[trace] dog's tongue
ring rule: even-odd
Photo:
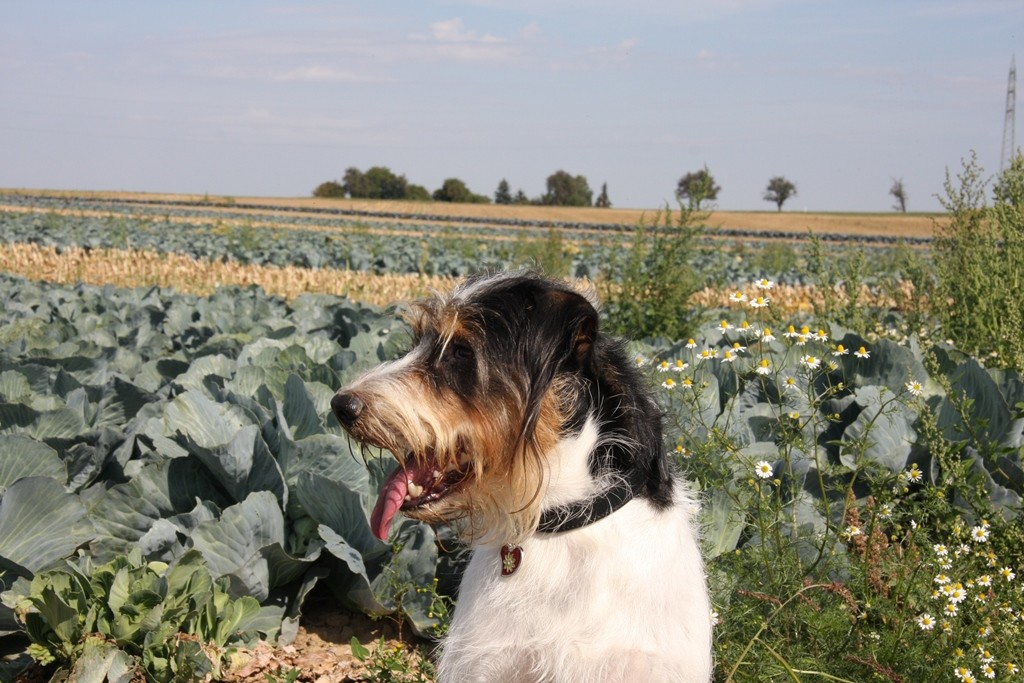
[[[393,519],[404,502],[408,489],[408,480],[414,476],[413,469],[398,467],[389,477],[382,486],[381,490],[370,519],[371,529],[374,535],[382,541],[387,541]]]

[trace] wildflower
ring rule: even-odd
[[[988,526],[976,526],[971,529],[971,539],[977,543],[984,543],[989,540],[990,532]]]
[[[908,481],[912,483],[918,483],[922,480],[923,474],[921,470],[918,467],[915,462],[905,474]]]
[[[716,610],[712,609],[710,614],[711,618],[711,624],[713,627],[718,625],[720,621],[719,613]]]
[[[820,342],[827,342],[828,338],[827,333],[823,329],[819,329],[814,335],[815,339]]]
[[[672,369],[675,372],[682,372],[689,368],[689,364],[679,359],[676,359]]]
[[[694,383],[691,377],[687,376],[681,379],[681,384],[686,388],[693,388]]]
[[[770,374],[771,370],[769,366],[769,359],[762,359],[759,364],[755,370],[756,374],[766,375]]]
[[[1003,567],[999,572],[1000,576],[1009,582],[1013,580],[1016,575],[1014,571],[1009,567]]]
[[[799,412],[795,411],[791,411],[786,415],[792,420],[799,420],[800,417]]]
[[[844,531],[842,535],[846,540],[850,540],[855,537],[863,535],[863,531],[859,527],[855,525],[850,525]]]
[[[947,594],[947,598],[951,604],[960,604],[967,596],[967,591],[959,584],[951,587]]]
[[[921,630],[929,631],[933,629],[936,623],[934,618],[929,614],[921,614],[917,619],[917,623]]]
[[[750,300],[749,305],[753,308],[764,308],[768,306],[770,301],[770,297],[758,296]]]
[[[787,391],[794,390],[798,389],[795,378],[791,377],[786,377],[783,381],[783,389]]]
[[[821,364],[821,359],[811,355],[805,355],[800,358],[800,362],[804,364],[807,368],[811,370],[815,370],[819,368]]]
[[[982,672],[984,676],[990,679],[995,679],[996,675],[995,669],[993,668],[991,664],[987,664],[983,667]]]
[[[746,300],[746,295],[741,292],[735,291],[729,295],[729,300],[733,303],[740,303]]]
[[[732,350],[727,349],[723,351],[722,362],[725,363],[733,362],[736,358],[733,354]]]
[[[657,367],[659,372],[666,372],[670,369],[670,365],[668,361],[663,360],[659,363]]]
[[[920,396],[923,391],[923,386],[919,381],[915,380],[914,381],[908,382],[905,386],[908,392],[915,396]]]
[[[784,337],[789,338],[797,337],[798,335],[795,329],[794,325],[790,324],[787,328],[786,332],[782,333]]]
[[[831,371],[835,371],[837,370],[839,366],[838,365],[835,361],[830,359],[831,360],[826,361],[826,365],[829,369]]]
[[[948,547],[943,544],[940,543],[933,545],[933,549],[936,555],[942,557],[948,555]]]
[[[1019,671],[1019,667],[1014,663],[1010,662],[1005,664],[1005,669],[1008,674],[1014,674]]]
[[[674,389],[676,385],[675,381],[671,378],[667,378],[662,384],[664,388],[670,391]]]
[[[934,579],[934,583],[941,585],[946,585],[950,583],[950,577],[944,574],[940,574],[936,575]]]
[[[747,347],[742,345],[740,342],[733,342],[732,350],[738,354],[746,351]]]
[[[944,614],[951,617],[958,615],[958,607],[956,603],[949,602],[945,605],[943,609]]]
[[[772,334],[771,329],[766,327],[761,333],[761,341],[767,343],[775,341],[776,337]]]
[[[853,352],[856,357],[866,359],[870,357],[870,352],[864,346],[860,346],[857,351]]]
[[[719,331],[725,334],[729,330],[734,328],[727,320],[721,320],[719,326]]]
[[[680,444],[675,447],[675,451],[677,455],[686,458],[692,456],[692,451],[691,451],[682,445]]]
[[[766,461],[757,461],[755,465],[755,475],[762,479],[768,479],[772,477],[773,473],[772,465]]]
[[[739,330],[745,334],[750,333],[750,325],[748,321],[744,320],[739,325]]]
[[[977,579],[978,586],[987,587],[991,586],[992,580],[991,575],[983,575]]]
[[[635,363],[637,367],[641,367],[647,364],[650,361],[642,355],[638,355],[635,359]]]
[[[838,344],[836,348],[832,351],[832,355],[838,357],[838,356],[847,355],[850,351],[842,344]]]
[[[697,345],[694,339],[690,337],[685,345],[685,348],[690,349],[695,349]]]
[[[765,278],[763,278],[754,284],[759,290],[769,290],[776,286],[774,282]]]
[[[893,514],[893,509],[892,504],[888,503],[883,503],[880,507],[877,514],[882,519],[886,520],[891,518]]]
[[[717,358],[718,354],[717,348],[709,348],[702,349],[698,357],[698,361],[709,360]]]

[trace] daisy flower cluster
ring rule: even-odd
[[[1018,660],[1024,653],[1019,646],[1024,633],[1024,584],[1018,578],[1018,567],[1012,562],[1003,561],[993,549],[992,526],[986,519],[971,527],[959,522],[954,526],[952,539],[947,543],[934,543],[930,549],[929,566],[932,579],[928,608],[916,617],[916,625],[922,631],[935,633],[945,644],[954,645],[955,670],[954,677],[962,682],[1018,678],[1021,665]]]
[[[686,385],[691,387],[698,383],[694,378],[702,366],[712,362],[732,365],[738,373],[755,375],[765,379],[774,378],[786,392],[806,384],[807,377],[819,370],[835,371],[844,356],[860,359],[870,358],[871,351],[863,345],[854,350],[839,343],[833,343],[826,326],[789,325],[779,338],[768,323],[768,313],[772,300],[770,293],[777,285],[766,277],[752,283],[756,295],[737,290],[727,296],[731,304],[746,308],[756,320],[743,319],[739,322],[722,318],[702,345],[691,337],[683,347],[684,358],[659,361],[656,366],[661,373],[678,372],[691,379]],[[684,383],[679,378],[669,377],[660,382],[664,389],[674,390]],[[647,363],[647,358],[638,358],[638,363]]]
[[[742,289],[733,290],[728,296],[729,304],[738,310],[736,316],[729,313],[698,335],[675,347],[670,356],[652,359],[643,354],[636,357],[637,366],[650,367],[669,404],[681,402],[699,410],[701,391],[709,386],[718,384],[723,373],[739,376],[741,382],[754,381],[761,383],[769,393],[781,397],[777,416],[787,430],[799,430],[805,421],[812,418],[808,411],[808,391],[821,373],[837,373],[847,362],[863,362],[873,357],[870,348],[860,342],[847,347],[848,340],[838,341],[833,339],[830,326],[825,324],[776,324],[772,314],[773,294],[777,284],[768,278],[761,278]],[[747,465],[751,468],[753,481],[775,481],[777,467],[768,462],[751,460]],[[826,383],[840,391],[843,386],[839,379]]]

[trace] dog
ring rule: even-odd
[[[333,396],[331,408],[348,434],[359,443],[391,451],[401,464],[384,484],[370,520],[374,534],[385,541],[396,513],[432,523],[454,524],[471,548],[448,634],[439,646],[438,677],[441,682],[707,682],[711,676],[711,611],[695,522],[696,500],[670,468],[663,443],[662,415],[623,343],[599,332],[597,300],[565,284],[526,270],[470,277],[450,293],[413,304],[409,318],[414,344],[406,356],[373,369]]]

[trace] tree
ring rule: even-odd
[[[342,181],[342,185],[347,195],[352,198],[369,198],[371,194],[371,189],[365,174],[356,167],[349,167],[345,172]]]
[[[434,192],[433,197],[434,201],[441,201],[457,203],[489,203],[489,198],[474,193],[470,191],[463,181],[457,178],[448,178],[443,182],[442,187]]]
[[[507,180],[503,178],[499,183],[494,195],[494,204],[511,204],[513,200],[511,193],[510,186]]]
[[[371,191],[369,198],[378,199],[402,199],[406,198],[408,183],[404,175],[396,175],[388,167],[376,166],[371,168],[364,174]]]
[[[518,205],[526,205],[531,203],[530,200],[522,188],[517,190],[516,195],[512,198],[512,203]]]
[[[313,192],[313,197],[334,198],[344,198],[346,194],[344,186],[336,181],[327,181],[320,184]]]
[[[893,178],[893,183],[888,193],[895,198],[896,202],[893,207],[895,210],[906,213],[906,207],[907,197],[902,178],[898,179]]]
[[[594,202],[594,206],[600,208],[611,208],[612,205],[607,191],[607,183],[603,183],[601,191],[598,197]]]
[[[593,194],[585,177],[581,175],[573,176],[563,170],[559,170],[547,178],[547,191],[542,198],[542,203],[547,205],[564,206],[591,206]]]
[[[432,194],[435,201],[440,201],[458,203],[468,203],[472,194],[463,181],[457,178],[449,178],[444,180],[441,187]]]
[[[775,176],[770,179],[763,197],[764,201],[774,202],[781,213],[783,204],[790,198],[797,195],[797,189],[794,183],[782,176]]]
[[[431,193],[426,188],[421,185],[415,184],[409,184],[406,190],[406,194],[404,198],[409,201],[428,202],[432,200]]]
[[[715,201],[721,189],[716,183],[706,164],[701,170],[685,174],[677,183],[676,196],[678,201],[685,204],[691,210],[699,210],[705,201]]]

